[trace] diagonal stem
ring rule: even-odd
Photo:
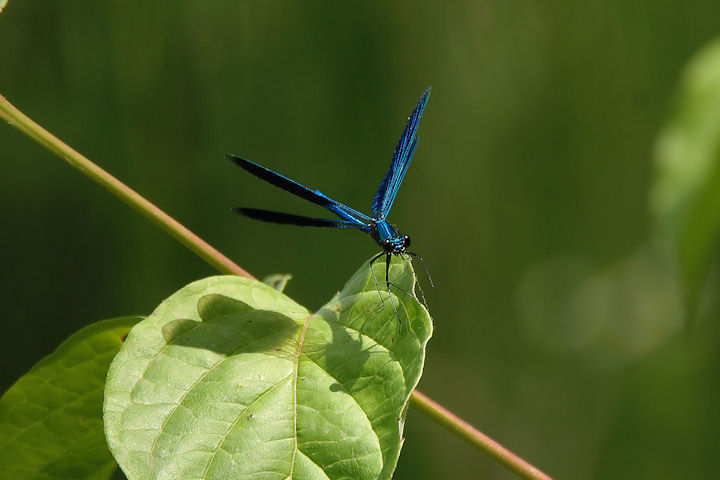
[[[485,453],[523,479],[541,480],[548,480],[552,478],[469,424],[422,393],[416,390],[411,397],[411,405],[479,450]]]
[[[254,277],[188,229],[139,194],[53,135],[24,114],[10,103],[4,96],[0,95],[0,117],[19,130],[60,157],[72,166],[109,191],[164,230],[190,250],[222,273],[233,274],[253,279]],[[416,391],[412,393],[411,402],[421,412],[478,449],[484,452],[522,478],[531,479],[550,479],[550,477],[520,458],[420,392]]]
[[[53,135],[24,114],[10,103],[4,96],[0,95],[0,117],[64,160],[72,166],[106,189],[164,230],[194,253],[221,272],[250,278],[254,277],[166,213],[119,180]]]

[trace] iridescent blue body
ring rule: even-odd
[[[399,233],[386,219],[417,147],[416,132],[430,93],[429,86],[422,95],[408,120],[395,149],[390,167],[372,200],[372,217],[366,215],[330,198],[318,190],[312,190],[286,177],[253,162],[227,153],[227,158],[255,176],[306,200],[324,207],[338,216],[341,220],[309,217],[273,211],[242,207],[233,209],[237,213],[259,220],[273,223],[346,229],[357,229],[370,235],[383,250],[370,261],[372,273],[372,264],[382,256],[386,255],[386,283],[389,291],[391,285],[408,294],[389,280],[390,256],[408,254],[419,259],[425,266],[420,256],[408,250],[410,243],[410,237]],[[393,302],[395,312],[399,320],[399,314]]]
[[[370,236],[382,247],[384,252],[399,255],[405,253],[406,249],[410,244],[410,237],[407,235],[402,235],[397,232],[394,227],[384,220],[372,224],[370,228]]]

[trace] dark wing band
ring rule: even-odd
[[[380,221],[386,218],[392,206],[396,195],[411,161],[417,145],[416,133],[431,91],[429,86],[420,98],[405,126],[394,152],[390,168],[380,185],[373,200],[372,209],[373,216]]]

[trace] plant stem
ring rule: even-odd
[[[254,277],[166,213],[110,174],[73,149],[36,123],[11,104],[4,96],[0,95],[0,117],[60,157],[72,166],[109,191],[164,230],[194,253],[211,265],[222,272],[250,278]]]
[[[0,117],[61,158],[85,175],[108,190],[164,230],[190,250],[222,273],[239,275],[251,279],[255,278],[250,274],[142,196],[60,140],[24,114],[10,103],[4,96],[0,95]],[[411,403],[423,413],[523,478],[546,480],[550,478],[539,470],[515,455],[449,411],[416,390],[411,396]]]
[[[520,477],[535,480],[548,480],[552,478],[518,456],[469,424],[422,393],[416,390],[411,397],[411,405],[479,450],[485,453]]]

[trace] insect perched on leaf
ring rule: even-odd
[[[390,256],[407,254],[419,259],[427,271],[423,258],[408,249],[411,242],[410,236],[401,233],[386,220],[396,195],[410,164],[418,143],[416,133],[430,93],[430,86],[423,93],[408,120],[395,149],[390,167],[382,181],[373,199],[371,217],[330,198],[318,190],[312,190],[286,177],[255,163],[231,154],[226,154],[227,158],[245,170],[258,177],[301,198],[324,207],[338,216],[342,220],[309,217],[273,211],[245,207],[233,208],[235,212],[254,219],[272,223],[302,226],[327,227],[342,229],[357,229],[370,235],[383,250],[370,260],[371,270],[376,286],[380,291],[371,265],[385,254],[386,260],[386,285],[389,292],[391,285],[409,295],[411,295],[389,280]],[[390,299],[399,320],[399,315],[391,294]],[[434,286],[428,272],[429,283]]]

